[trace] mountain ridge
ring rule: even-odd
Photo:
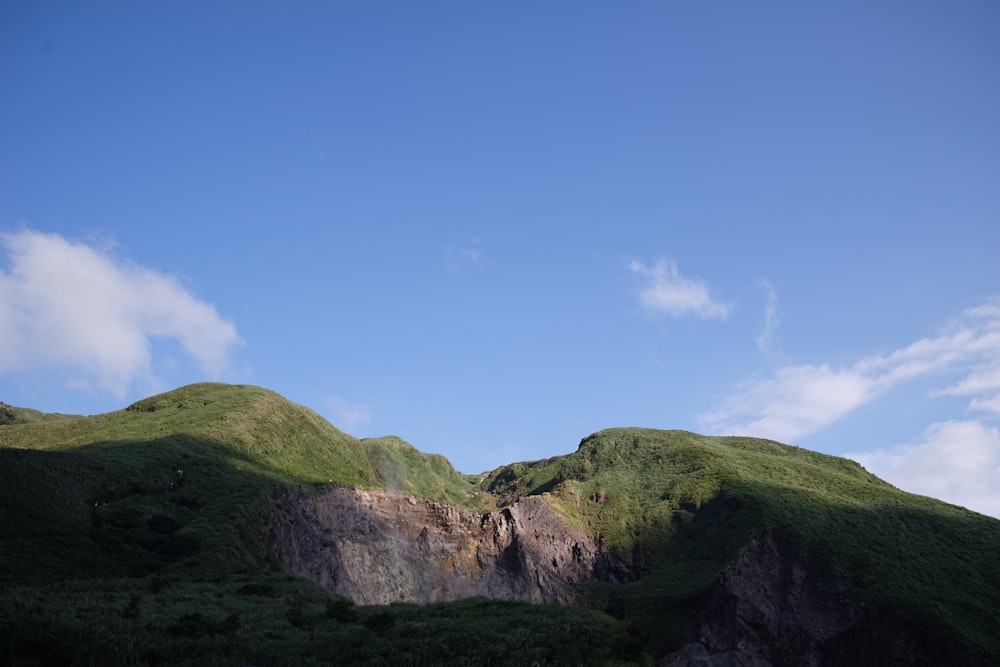
[[[863,619],[879,614],[926,629],[929,643],[904,632],[899,655],[954,664],[1000,659],[1000,643],[991,613],[1000,603],[1000,579],[993,555],[1000,550],[1000,522],[951,505],[900,491],[847,460],[765,440],[638,428],[611,428],[587,435],[570,454],[502,466],[481,475],[462,475],[441,455],[425,454],[395,436],[360,439],[347,435],[314,412],[266,389],[244,385],[197,384],[142,399],[120,411],[87,417],[32,415],[33,420],[0,425],[0,495],[7,509],[0,524],[0,578],[16,592],[0,596],[0,615],[32,618],[64,637],[76,623],[23,610],[24,600],[55,600],[71,612],[80,606],[46,588],[46,582],[113,581],[137,600],[136,618],[149,622],[166,589],[185,590],[209,580],[233,617],[251,618],[246,590],[289,591],[275,607],[341,609],[339,598],[295,580],[273,582],[289,569],[273,534],[310,521],[287,503],[293,497],[319,499],[341,487],[462,508],[474,524],[528,499],[543,503],[548,536],[559,522],[572,539],[554,562],[576,562],[572,584],[582,594],[581,603],[612,624],[603,626],[619,660],[634,665],[649,659],[674,664],[782,664],[769,645],[804,646],[797,658],[849,655],[846,640],[858,627],[825,615],[836,637],[761,611],[779,603],[791,608],[824,593]],[[498,547],[480,548],[480,567],[497,567],[505,582],[521,571],[559,573],[547,564],[545,548],[518,541],[516,531]],[[628,580],[605,581],[589,574],[598,560],[573,560],[573,545],[591,539],[633,569]],[[336,611],[309,622],[311,634],[339,635],[351,623],[400,616],[389,608],[351,608],[339,626]],[[219,617],[185,640],[228,642],[232,651],[245,650],[252,626],[229,627]],[[748,617],[770,618],[756,636],[755,662],[733,663],[732,632],[748,633]],[[135,663],[166,664],[179,639],[154,633],[145,640],[148,655],[132,655]],[[785,579],[763,581],[746,554],[772,559]],[[745,572],[754,572],[756,587],[774,592],[770,600],[746,602]],[[380,634],[371,629],[369,647],[410,640],[388,627]],[[268,640],[273,659],[252,661],[285,664],[275,656],[296,655],[277,637]],[[315,535],[347,553],[352,535],[332,537],[321,525]],[[405,530],[389,543],[404,555],[420,541]],[[800,582],[840,580],[835,590],[819,584],[796,588],[794,571]],[[9,628],[6,649],[8,657],[21,655]],[[526,537],[533,529],[530,517],[513,526]],[[532,646],[547,646],[555,639],[535,632]],[[427,533],[422,544],[453,544]],[[211,621],[210,613],[189,599],[194,612]],[[557,641],[549,649],[566,658],[568,649]],[[428,568],[427,552],[411,561]],[[413,618],[433,615],[433,604]],[[348,558],[340,571],[361,564]],[[719,625],[734,608],[744,611]],[[299,656],[314,655],[304,642]],[[877,646],[870,638],[854,644]],[[398,509],[414,505],[390,501]]]

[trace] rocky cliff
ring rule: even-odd
[[[318,494],[291,493],[278,502],[283,515],[272,523],[274,551],[291,573],[310,579],[358,604],[387,604],[395,602],[430,603],[477,597],[545,602],[578,603],[582,601],[575,584],[590,581],[620,581],[635,578],[632,555],[605,550],[599,540],[567,525],[543,497],[526,497],[501,511],[485,514],[397,494],[340,487]]]

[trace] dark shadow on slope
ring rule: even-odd
[[[255,507],[266,513],[266,489],[289,480],[260,469],[260,464],[217,442],[179,435],[145,442],[101,442],[61,451],[1,448],[0,455],[0,583],[50,582],[68,578],[143,576],[171,567],[224,567],[260,566],[268,556],[252,532]],[[184,471],[182,481],[178,477],[178,467]]]
[[[635,582],[618,585],[594,584],[587,588],[595,602],[617,617],[639,623],[644,628],[650,652],[663,657],[705,637],[713,638],[704,654],[676,655],[677,664],[696,664],[703,659],[737,659],[744,645],[757,644],[769,665],[805,664],[818,654],[824,665],[907,664],[933,665],[994,664],[1000,659],[1000,637],[995,624],[995,610],[1000,607],[1000,568],[995,567],[1000,549],[1000,522],[938,501],[883,488],[866,502],[813,490],[728,480],[715,497],[699,506],[679,503],[668,524],[650,520],[633,527],[639,559],[647,565],[646,575]]]
[[[986,665],[1000,659],[1000,636],[995,623],[996,609],[1000,608],[1000,570],[997,566],[997,555],[1000,551],[1000,521],[940,501],[893,490],[864,499],[840,498],[799,489],[772,485],[748,491],[768,500],[764,513],[765,522],[783,541],[847,580],[856,597],[871,603],[924,631],[914,634],[923,644],[933,664],[959,664],[974,657],[965,653],[970,646]],[[961,655],[963,660],[950,660],[951,655]]]
[[[104,442],[60,452],[0,448],[0,610],[0,664],[400,664],[400,656],[421,664],[505,664],[512,652],[541,664],[603,662],[641,664],[641,647],[625,625],[588,610],[495,603],[481,600],[419,608],[400,606],[357,610],[331,603],[331,596],[281,572],[264,572],[275,564],[255,529],[273,510],[271,490],[290,481],[218,442],[175,436],[147,442]],[[184,481],[175,492],[167,491],[179,465],[185,467]]]
[[[914,664],[919,665],[995,665],[1000,657],[1000,634],[996,632],[995,611],[1000,603],[1000,570],[996,566],[996,554],[1000,552],[1000,522],[941,502],[895,491],[874,495],[869,503],[808,490],[742,481],[727,488],[695,514],[658,552],[659,563],[645,579],[609,593],[620,617],[641,617],[650,637],[650,649],[659,656],[678,651],[666,665],[700,664],[698,660],[750,659],[751,646],[764,664],[795,665],[817,660],[826,665]],[[706,581],[713,568],[722,568]]]

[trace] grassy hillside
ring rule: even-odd
[[[511,464],[493,472],[483,485],[507,503],[525,494],[548,493],[569,519],[603,535],[608,543],[639,549],[647,556],[648,576],[632,585],[595,587],[595,595],[616,596],[635,608],[648,608],[664,600],[676,600],[675,610],[714,579],[751,535],[770,532],[852,579],[859,593],[901,614],[942,631],[946,636],[1000,659],[1000,634],[994,612],[1000,608],[1000,521],[936,500],[903,492],[870,474],[853,461],[760,439],[704,436],[686,432],[630,428],[605,430],[583,439],[576,453],[533,462]],[[668,615],[666,624],[683,622]]]
[[[443,457],[423,454],[396,437],[358,440],[343,433],[310,410],[258,387],[200,383],[143,400],[121,411],[89,417],[53,417],[15,407],[9,411],[17,416],[0,428],[0,664],[26,665],[77,664],[219,665],[400,664],[399,656],[411,655],[410,664],[441,664],[449,659],[465,664],[494,664],[514,637],[529,664],[565,664],[567,657],[638,655],[638,645],[623,625],[601,613],[579,609],[544,609],[522,604],[485,602],[439,607],[357,608],[313,585],[285,574],[259,537],[273,510],[273,495],[292,485],[308,490],[339,484],[390,489],[432,499],[471,506],[492,504],[483,496],[470,494],[474,478],[459,475]],[[565,636],[584,632],[594,639],[568,646]]]
[[[470,482],[440,457],[426,456],[396,438],[360,441],[339,431],[316,413],[257,387],[199,384],[140,401],[122,411],[96,416],[33,421],[0,427],[0,497],[6,510],[0,523],[0,580],[51,579],[89,575],[149,574],[187,556],[198,554],[197,566],[214,567],[213,562],[224,562],[229,567],[255,569],[267,556],[260,551],[256,534],[259,522],[268,510],[266,491],[281,485],[298,485],[308,489],[333,484],[392,488],[446,501],[466,502]],[[168,492],[169,484],[178,482],[176,468],[185,470],[176,492]]]
[[[501,664],[521,655],[523,664],[637,664],[676,646],[693,604],[751,536],[767,532],[844,574],[858,593],[988,659],[1000,660],[1000,637],[993,619],[1000,602],[1000,522],[935,500],[906,494],[873,477],[853,462],[763,440],[707,437],[679,431],[611,429],[586,437],[573,454],[501,467],[482,479],[457,473],[444,457],[425,454],[396,437],[358,440],[336,429],[314,412],[258,387],[200,383],[146,399],[120,411],[91,417],[53,416],[0,404],[0,664],[208,664],[218,656],[216,664]],[[589,586],[595,604],[616,610],[617,619],[592,610],[481,601],[426,607],[357,608],[308,583],[286,575],[259,537],[274,509],[273,498],[289,485],[313,491],[334,484],[382,488],[487,511],[527,495],[545,494],[568,521],[601,536],[605,543],[639,555],[645,576],[632,584]]]

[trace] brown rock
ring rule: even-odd
[[[567,525],[542,496],[526,497],[505,510],[485,514],[397,494],[348,488],[335,488],[320,494],[291,493],[278,501],[285,518],[273,523],[273,539],[276,555],[292,573],[314,581],[358,604],[430,603],[477,597],[545,602],[582,603],[575,584],[599,579],[613,581],[633,578],[629,556],[608,553],[597,539]]]

